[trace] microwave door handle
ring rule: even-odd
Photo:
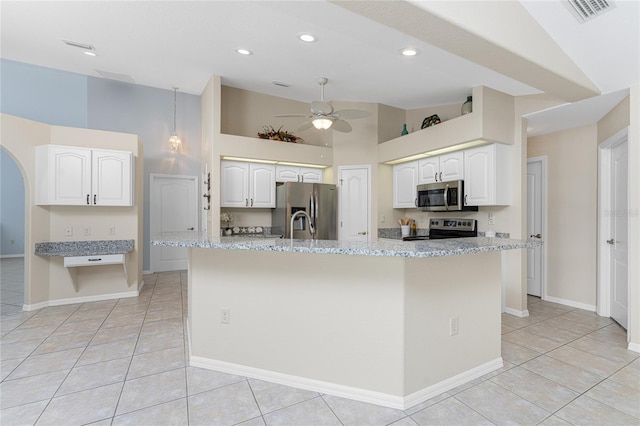
[[[449,184],[445,185],[444,198],[444,202],[446,211],[449,211],[448,197],[449,189]]]

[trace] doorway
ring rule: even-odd
[[[25,301],[25,191],[24,179],[19,166],[9,154],[4,149],[0,149],[0,283],[0,309],[3,314],[22,312]]]
[[[527,159],[527,232],[528,238],[542,240],[546,234],[546,171],[547,157],[535,157]],[[539,297],[543,300],[546,292],[545,285],[545,244],[537,247],[527,249],[527,294]]]
[[[370,204],[371,196],[370,183],[371,170],[370,166],[343,166],[339,167],[339,239],[342,241],[356,241],[365,242],[370,241]]]
[[[599,257],[598,298],[597,311],[599,315],[610,317],[627,330],[628,324],[629,283],[628,278],[628,129],[624,129],[600,145],[599,174],[599,225],[598,248]]]
[[[192,230],[197,231],[199,222],[198,213],[198,178],[194,176],[155,174],[150,174],[150,232],[151,238],[160,233]],[[188,249],[179,247],[167,247],[150,245],[151,268],[152,272],[187,270],[187,261]]]

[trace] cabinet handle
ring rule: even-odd
[[[87,194],[86,204],[89,205],[90,205],[90,196],[91,195]]]
[[[365,235],[368,233],[365,231],[361,232],[358,232],[358,235]]]
[[[304,182],[304,176],[302,176],[304,175],[300,176],[300,181],[303,182]]]
[[[440,180],[442,183],[442,172],[440,172],[439,175]]]
[[[245,199],[245,207],[248,207],[248,199]]]
[[[418,198],[415,198],[414,203],[416,208],[417,206],[418,208]]]
[[[465,193],[464,204],[467,205],[467,196]]]
[[[96,197],[98,196],[94,194],[93,203],[94,205],[98,204],[96,202]]]
[[[438,179],[438,176],[437,171],[434,175],[434,179],[437,183]]]
[[[253,198],[251,198],[251,201],[250,206],[253,207],[254,201],[253,203]]]

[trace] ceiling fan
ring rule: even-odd
[[[351,131],[353,127],[344,119],[359,119],[369,117],[369,112],[363,110],[353,109],[345,109],[334,111],[333,106],[329,103],[324,101],[324,87],[327,83],[328,79],[324,77],[320,77],[317,82],[321,87],[321,100],[315,100],[310,103],[311,110],[311,114],[286,114],[274,115],[274,117],[306,117],[308,120],[299,125],[296,131],[303,131],[313,127],[320,129],[327,129],[331,128],[340,132],[347,133]]]

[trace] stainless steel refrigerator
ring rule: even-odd
[[[287,182],[276,184],[276,208],[272,210],[272,233],[282,235],[286,238],[290,238],[291,216],[298,211],[302,210],[309,214],[315,228],[315,239],[330,240],[337,240],[337,190],[335,185],[331,184]],[[294,221],[293,232],[293,239],[312,239],[309,229],[308,219],[304,214],[299,214]]]

